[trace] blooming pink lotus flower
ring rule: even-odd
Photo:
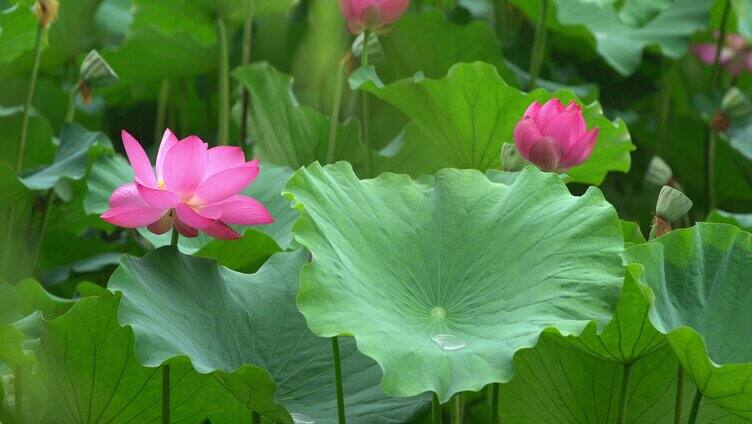
[[[407,9],[411,0],[340,0],[340,7],[344,16],[348,22],[348,29],[355,34],[361,33],[365,30],[376,31],[398,20]]]
[[[514,139],[519,153],[526,159],[545,171],[564,172],[570,168],[580,164],[589,158],[594,148],[599,132],[598,127],[588,131],[580,106],[573,102],[564,107],[558,99],[552,99],[541,106],[537,101],[531,104],[525,112],[523,117],[517,124],[514,130]]]
[[[752,49],[745,38],[738,34],[728,34],[725,38],[720,54],[719,59],[720,64],[733,76],[738,76],[745,68],[748,72],[752,72]],[[692,46],[692,51],[698,59],[704,63],[711,65],[715,63],[717,48],[717,43],[700,43]],[[716,32],[714,35],[717,41],[719,34]]]
[[[146,153],[137,140],[125,131],[121,132],[125,150],[135,175],[134,182],[122,185],[113,192],[109,200],[110,209],[101,215],[104,220],[119,227],[134,228],[146,226],[152,233],[162,234],[173,228],[186,237],[196,237],[199,230],[218,239],[237,239],[241,236],[227,224],[246,225],[267,224],[273,222],[273,218],[263,204],[250,197],[239,195],[242,190],[253,182],[260,170],[257,160],[246,162],[243,152],[239,147],[223,146],[210,148],[199,137],[191,136],[179,141],[170,130],[165,130],[156,159],[156,176]]]

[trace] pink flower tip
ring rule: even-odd
[[[397,21],[405,12],[410,4],[410,0],[339,0],[340,8],[347,22],[348,28],[352,33],[356,34],[361,33],[366,30],[375,31],[377,32],[387,26]]]
[[[592,153],[599,133],[598,127],[588,131],[581,106],[574,102],[565,106],[557,99],[552,99],[542,105],[537,101],[532,103],[524,113],[522,118],[516,125],[514,131],[514,138],[517,149],[524,158],[535,164],[544,171],[563,172],[586,161]]]
[[[166,130],[159,147],[155,170],[139,142],[126,131],[121,132],[125,150],[135,175],[134,181],[123,184],[114,191],[109,200],[110,208],[99,217],[114,225],[127,228],[145,227],[154,234],[163,234],[173,228],[185,237],[196,237],[200,231],[219,239],[233,240],[243,237],[229,225],[261,225],[273,222],[273,218],[264,205],[255,199],[241,194],[255,179],[260,171],[258,160],[246,162],[243,152],[239,147],[220,146],[211,148],[198,137],[192,135],[180,141],[170,130]]]

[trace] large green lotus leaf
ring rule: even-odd
[[[419,139],[405,141],[420,143],[422,149],[412,148],[407,152],[424,151],[431,157],[439,156],[454,167],[485,170],[500,167],[500,152],[503,142],[513,142],[513,128],[521,118],[526,108],[534,101],[544,102],[552,98],[559,98],[562,102],[579,101],[574,94],[568,91],[548,92],[542,89],[529,93],[522,92],[508,85],[501,79],[493,66],[482,63],[454,65],[445,78],[436,80],[419,78],[403,80],[384,86],[371,69],[362,68],[351,76],[350,85],[372,93],[398,108],[409,117],[423,135]],[[589,127],[600,127],[600,133],[596,148],[587,162],[568,171],[568,175],[575,181],[599,185],[609,171],[628,172],[630,165],[630,151],[634,149],[626,126],[621,119],[611,122],[603,114],[600,104],[583,105],[584,115]],[[414,161],[421,162],[421,157],[414,157]]]
[[[53,423],[84,423],[105,422],[118,423],[158,421],[161,414],[161,373],[159,368],[149,368],[139,364],[134,351],[134,337],[131,329],[119,327],[117,319],[119,295],[106,298],[91,297],[80,300],[64,315],[52,321],[43,321],[42,338],[32,345],[36,358],[35,371],[25,379],[36,396],[47,408]],[[214,412],[243,407],[212,378],[195,372],[189,364],[174,361],[171,366],[171,417],[176,422],[201,423]]]
[[[100,132],[93,132],[75,123],[69,123],[64,125],[61,132],[59,145],[53,161],[50,165],[37,170],[21,179],[26,186],[33,190],[43,190],[53,188],[61,180],[65,178],[73,180],[79,180],[85,176],[87,168],[89,155],[112,151],[112,146],[108,139]]]
[[[211,374],[247,406],[274,420],[291,423],[290,413],[296,413],[327,422],[335,419],[336,413],[330,341],[311,333],[295,305],[300,269],[308,260],[308,253],[301,251],[274,255],[255,275],[242,274],[217,266],[216,262],[179,254],[171,247],[163,247],[142,258],[126,257],[109,282],[109,288],[123,293],[120,322],[132,326],[136,334],[136,348],[140,360],[148,366],[156,366],[171,357],[185,355],[198,372]],[[351,421],[377,423],[384,419],[403,420],[419,412],[425,402],[421,398],[403,399],[388,399],[379,388],[380,371],[375,363],[356,351],[354,342],[343,343],[345,390]]]
[[[535,348],[522,351],[515,357],[516,375],[510,383],[500,386],[501,402],[500,409],[504,423],[518,424],[541,423],[571,424],[616,422],[623,369],[623,365],[604,361],[564,345],[545,334]],[[627,413],[625,423],[638,424],[673,424],[678,362],[670,346],[664,346],[633,364]],[[706,403],[700,410],[697,423],[710,424],[741,424],[747,421],[711,404]],[[685,422],[690,412],[690,406],[695,390],[693,384],[686,380],[684,387],[684,403],[683,414]]]
[[[733,225],[742,229],[748,232],[752,232],[752,214],[742,214],[732,213],[720,210],[713,210],[708,216],[706,220],[707,222],[716,223],[723,223]]]
[[[559,177],[528,166],[511,186],[493,183],[477,170],[441,170],[433,180],[412,181],[408,176],[385,173],[373,180],[358,180],[348,163],[341,162],[322,168],[317,162],[296,172],[284,190],[303,213],[293,229],[296,240],[312,252],[313,262],[302,270],[298,306],[313,331],[322,336],[354,334],[360,351],[375,359],[384,371],[383,387],[388,394],[406,396],[433,390],[444,401],[461,390],[478,390],[488,383],[509,381],[513,375],[512,357],[519,349],[534,346],[542,330],[554,327],[566,335],[581,333],[592,320],[604,325],[610,318],[624,275],[618,254],[623,248],[620,223],[614,211],[595,187],[581,197],[572,197]]]
[[[651,242],[627,249],[624,255],[627,262],[640,264],[645,269],[640,279],[655,292],[655,301],[650,312],[650,319],[657,330],[665,334],[690,378],[697,384],[704,397],[719,406],[748,419],[752,417],[752,390],[746,382],[752,377],[752,344],[748,343],[748,327],[743,324],[751,319],[752,288],[748,283],[752,277],[752,235],[733,226],[722,224],[699,223],[692,228],[674,231]]]
[[[515,75],[506,65],[501,54],[501,46],[492,29],[483,22],[475,21],[465,25],[460,25],[449,21],[443,13],[435,11],[421,14],[405,14],[395,25],[393,30],[379,39],[386,61],[383,65],[377,67],[379,74],[388,82],[410,77],[419,72],[430,78],[442,78],[455,63],[482,61],[493,65],[506,82],[516,82]]]
[[[326,161],[330,119],[311,108],[299,104],[292,91],[293,78],[278,71],[266,62],[237,68],[232,75],[251,92],[254,100],[251,105],[250,120],[256,151],[261,159],[280,165],[285,165],[294,169],[318,161]],[[359,136],[359,125],[354,121],[349,121],[337,127],[335,159],[347,160],[357,165],[361,165],[365,157],[365,150]]]
[[[626,0],[622,1],[608,0],[599,1],[587,0],[555,0],[551,3],[555,10],[549,15],[548,25],[568,35],[584,39],[594,44],[599,55],[605,59],[615,70],[625,76],[632,74],[641,62],[643,50],[648,47],[658,47],[663,55],[676,60],[686,53],[691,35],[707,26],[713,0]],[[540,2],[524,0],[511,0],[514,4],[530,16],[538,19]]]
[[[25,52],[33,49],[38,25],[38,21],[31,8],[34,2],[31,0],[24,0],[15,2],[5,9],[0,9],[0,63],[12,61]]]
[[[287,201],[280,194],[283,186],[292,173],[292,169],[282,166],[277,166],[270,163],[262,163],[260,173],[254,182],[243,194],[253,197],[260,201],[268,208],[275,220],[272,224],[254,228],[259,235],[259,243],[264,246],[268,246],[268,241],[264,236],[270,236],[282,249],[287,248],[292,240],[290,227],[299,214],[289,207]],[[100,214],[108,209],[108,200],[112,192],[120,185],[133,181],[133,172],[127,160],[120,155],[100,157],[94,164],[87,179],[88,190],[84,200],[84,211],[89,214]],[[180,238],[179,243],[182,252],[195,253],[211,244],[213,239],[201,233],[197,238]],[[154,245],[158,247],[170,244],[170,234],[158,236],[144,230],[140,233]],[[207,248],[214,251],[222,247],[216,246]],[[208,256],[217,257],[212,255],[203,255]]]

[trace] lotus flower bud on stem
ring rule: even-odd
[[[83,100],[87,104],[91,102],[93,88],[104,87],[112,84],[118,80],[118,76],[103,57],[95,50],[91,50],[84,59],[79,70],[80,80],[77,86],[78,91],[81,95]]]
[[[39,23],[41,27],[46,28],[50,26],[50,24],[54,22],[57,16],[59,5],[58,0],[37,0],[33,8],[34,12],[37,16]]]
[[[691,200],[680,191],[668,186],[664,186],[660,192],[656,206],[655,214],[653,218],[650,236],[651,239],[662,236],[672,230],[671,224],[676,221],[689,212],[693,204]]]
[[[536,101],[528,107],[523,116],[514,129],[514,139],[519,153],[527,160],[535,164],[544,171],[563,173],[572,167],[579,165],[586,161],[592,153],[596,143],[599,132],[598,128],[588,129],[580,106],[574,102],[569,103],[566,107],[557,99],[552,99],[542,105]]]
[[[644,179],[645,186],[649,188],[657,188],[665,186],[669,186],[683,192],[683,189],[674,177],[671,167],[659,156],[654,156],[649,163]]]
[[[347,21],[347,28],[354,34],[360,34],[367,30],[377,33],[384,32],[390,25],[398,20],[405,12],[410,4],[410,0],[340,0],[339,3],[342,13]]]
[[[501,150],[501,162],[503,170],[509,172],[514,172],[521,171],[528,163],[519,153],[515,144],[507,143],[503,143]]]

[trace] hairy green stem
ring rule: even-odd
[[[229,49],[227,37],[227,31],[224,19],[221,15],[216,18],[217,34],[217,39],[219,47],[218,66],[218,123],[217,144],[222,145],[227,145],[229,140],[229,110],[230,106],[229,93]]]
[[[540,13],[536,28],[529,69],[530,77],[528,84],[528,90],[533,90],[536,86],[541,69],[544,56],[547,34],[546,20],[548,12],[549,0],[541,0],[541,6]]]
[[[246,65],[250,63],[251,59],[253,28],[254,0],[246,0],[248,1],[243,30],[242,48],[241,57],[241,64]],[[250,103],[250,91],[241,84],[242,97],[241,104],[241,119],[239,131],[239,145],[245,150],[248,157],[252,157],[253,153],[253,148],[252,144],[246,144],[248,119],[248,111]]]
[[[155,124],[154,141],[157,145],[160,143],[162,135],[165,129],[166,114],[169,97],[170,94],[171,84],[169,80],[163,80],[161,84],[158,98],[157,109]]]
[[[178,247],[179,233],[176,229],[173,228],[171,235],[171,246]]]
[[[461,393],[455,393],[450,400],[450,424],[462,424],[462,410],[461,405],[462,401],[462,397]]]
[[[684,387],[684,372],[683,367],[679,364],[677,375],[677,381],[675,403],[675,407],[674,424],[682,424],[683,407]]]
[[[442,406],[436,393],[433,393],[432,400],[432,424],[443,424],[443,415]]]
[[[326,163],[328,164],[333,163],[335,149],[337,129],[338,128],[344,84],[344,76],[349,54],[347,55],[339,62],[335,84],[334,99],[332,108],[328,139]]]
[[[499,411],[500,383],[492,383],[490,387],[491,399],[490,424],[499,424],[501,423]]]
[[[617,424],[622,424],[626,422],[630,384],[632,371],[632,364],[625,364],[624,366],[622,380],[619,402],[618,407]]]
[[[702,394],[698,389],[695,394],[693,400],[689,416],[686,424],[694,424],[696,423],[702,398]]]
[[[362,94],[363,108],[363,130],[366,153],[366,177],[373,177],[373,163],[372,146],[370,130],[370,113],[369,94],[363,90]],[[362,67],[368,67],[368,46],[371,35],[371,31],[365,30],[363,41],[362,62]]]
[[[338,424],[345,424],[346,420],[343,385],[341,366],[341,361],[339,349],[339,344],[337,336],[331,337],[333,362],[334,366],[335,380],[336,393],[338,416]]]

